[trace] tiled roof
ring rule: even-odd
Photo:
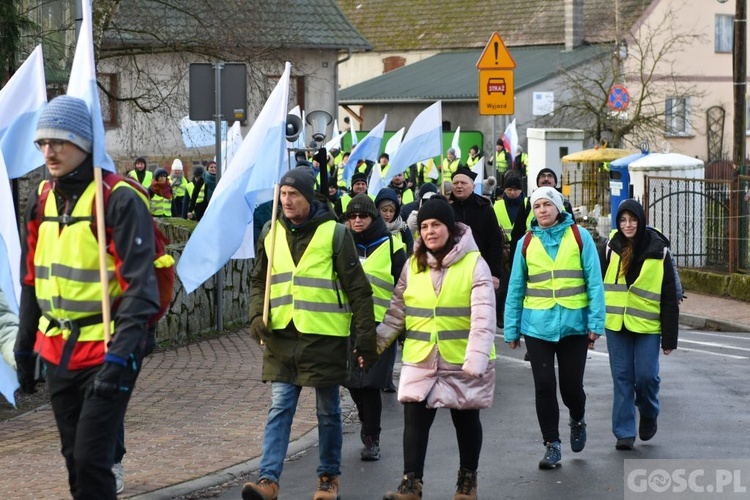
[[[339,94],[339,103],[344,104],[359,104],[403,101],[412,102],[421,100],[470,101],[478,101],[478,72],[475,66],[483,50],[448,52],[442,53],[341,90]],[[572,68],[584,62],[608,52],[612,47],[608,44],[592,46],[584,46],[569,52],[564,51],[564,46],[514,47],[508,49],[517,65],[514,71],[514,88],[516,92],[552,77],[563,68]]]
[[[346,18],[334,0],[128,0],[121,2],[105,36],[105,47],[129,45],[153,47],[167,46],[188,49],[207,47],[229,48],[238,46],[259,49],[299,48],[369,50],[372,46]]]
[[[336,0],[348,18],[368,40],[376,51],[399,51],[425,49],[438,50],[481,48],[486,44],[492,34],[497,31],[507,46],[564,44],[564,0]],[[584,39],[591,44],[614,40],[615,9],[613,0],[583,0],[584,12]],[[621,27],[629,28],[634,25],[646,8],[656,0],[619,0]]]

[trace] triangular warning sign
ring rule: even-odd
[[[491,37],[484,49],[483,53],[478,61],[476,66],[478,70],[491,69],[514,69],[516,65],[512,57],[500,36],[496,31]]]

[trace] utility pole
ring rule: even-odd
[[[746,109],[747,65],[747,50],[746,46],[747,34],[747,0],[736,0],[734,27],[733,54],[733,96],[734,100],[733,143],[733,159],[735,166],[741,175],[746,175],[745,159],[746,155]]]

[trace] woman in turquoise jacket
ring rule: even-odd
[[[562,196],[554,188],[542,187],[533,192],[531,199],[534,216],[529,234],[519,242],[514,258],[505,307],[505,341],[514,349],[520,346],[520,336],[523,335],[530,359],[535,386],[537,415],[546,450],[544,457],[539,463],[540,469],[552,469],[561,461],[561,450],[559,427],[559,409],[554,368],[556,357],[562,400],[569,411],[570,439],[572,452],[581,452],[586,443],[585,404],[586,397],[583,388],[583,377],[589,341],[594,340],[604,333],[605,310],[603,284],[597,248],[588,231],[579,229],[574,223],[571,215],[564,210]]]

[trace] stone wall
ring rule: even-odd
[[[187,295],[178,275],[175,281],[174,295],[170,309],[157,325],[157,340],[160,345],[171,345],[184,344],[196,335],[216,329],[217,318],[216,309],[216,276],[212,277],[196,290]],[[224,283],[222,296],[223,304],[223,322],[225,328],[246,323],[248,319],[249,297],[249,279],[253,262],[251,258],[244,260],[230,260],[224,268]],[[170,241],[167,251],[179,262],[184,247],[195,226],[194,222],[181,219],[157,219],[157,224]]]

